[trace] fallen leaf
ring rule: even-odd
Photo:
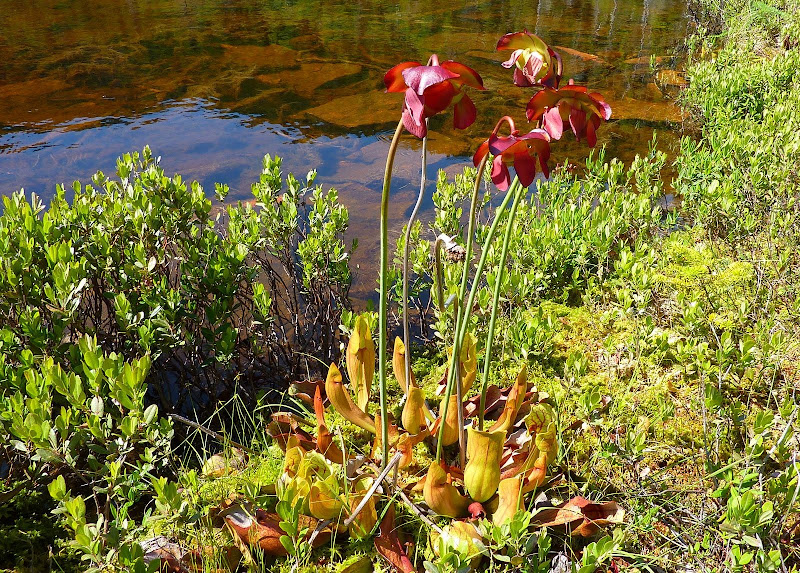
[[[320,379],[314,380],[296,381],[291,384],[294,391],[294,395],[304,401],[310,406],[313,406],[313,398],[318,387],[320,390],[324,405],[327,405],[328,401],[325,391],[325,381]]]
[[[390,505],[379,527],[379,533],[373,541],[378,552],[392,567],[397,573],[416,573],[416,569],[410,560],[404,546],[401,536],[402,532],[395,526],[395,512],[394,505]]]
[[[487,389],[485,408],[485,415],[491,413],[504,407],[505,399],[500,388],[495,385],[491,385]],[[464,407],[465,419],[477,415],[480,403],[480,395],[477,395],[465,401]]]
[[[276,514],[259,509],[255,510],[254,514],[239,505],[235,505],[222,512],[225,522],[237,535],[243,542],[249,545],[258,545],[266,554],[274,556],[287,556],[286,550],[281,543],[279,538],[286,533],[279,527],[280,517]],[[315,529],[319,523],[316,519],[302,515],[298,517],[300,528],[308,528],[309,533]],[[316,547],[329,542],[333,532],[328,528],[324,528],[315,538],[313,544]]]
[[[617,503],[612,501],[601,503],[592,502],[580,496],[576,496],[560,506],[538,512],[533,518],[532,522],[539,526],[546,527],[566,526],[573,536],[589,537],[606,525],[623,523],[624,511]]]

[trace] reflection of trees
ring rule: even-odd
[[[12,125],[31,120],[24,110],[37,108],[36,121],[49,120],[63,125],[78,117],[132,117],[164,108],[164,101],[197,98],[215,101],[216,108],[241,114],[244,125],[276,124],[293,126],[302,134],[298,141],[349,134],[372,135],[389,127],[395,118],[379,111],[386,108],[381,81],[384,70],[398,61],[415,57],[424,59],[432,48],[443,47],[442,55],[459,53],[459,60],[478,69],[491,90],[476,97],[481,112],[475,126],[457,142],[440,137],[441,152],[461,154],[481,138],[475,135],[491,129],[494,115],[525,104],[529,93],[508,87],[508,72],[499,67],[493,44],[500,32],[528,26],[554,43],[601,56],[607,66],[571,55],[568,68],[577,79],[609,95],[647,99],[648,66],[622,63],[625,58],[671,49],[682,35],[683,15],[671,0],[490,0],[443,6],[420,0],[401,0],[390,9],[382,1],[266,0],[203,0],[189,4],[179,0],[48,0],[32,3],[22,0],[6,0],[0,22],[5,32],[0,40],[0,55],[10,55],[0,62],[0,95],[7,101],[0,122]],[[308,111],[358,92],[375,96],[358,110],[342,105],[342,122],[333,117],[319,118]],[[304,75],[304,66],[321,62],[356,67],[329,78],[309,90],[304,86],[321,72]]]

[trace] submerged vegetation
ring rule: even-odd
[[[522,135],[511,118],[502,118],[462,175],[437,177],[432,221],[410,220],[390,265],[386,223],[394,149],[404,129],[423,140],[423,166],[429,118],[454,105],[454,127],[464,129],[475,121],[482,82],[477,72],[453,61],[406,62],[386,73],[386,90],[406,94],[383,182],[380,312],[352,313],[347,301],[350,251],[341,238],[349,219],[335,192],[281,173],[281,160],[267,157],[252,201],[216,211],[199,186],[166,176],[148,151],[120,159],[116,180],[99,175],[68,202],[62,190],[48,207],[19,193],[6,198],[0,222],[0,388],[1,566],[40,569],[216,571],[513,571],[797,571],[800,566],[800,392],[800,206],[800,6],[796,0],[704,2],[696,6],[701,27],[689,41],[688,87],[679,95],[696,132],[682,138],[673,180],[665,181],[666,156],[657,143],[627,166],[597,150],[581,167],[551,164],[559,138],[573,136],[594,146],[596,129],[614,116],[602,96],[568,82],[557,51],[529,32],[505,35],[497,47],[509,51],[509,80],[532,95],[526,114],[537,126]],[[402,335],[387,347],[391,302],[396,302]],[[295,381],[287,394],[263,390]]]

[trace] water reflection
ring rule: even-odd
[[[286,167],[301,174],[316,167],[323,183],[335,185],[349,206],[360,243],[359,265],[372,267],[375,255],[379,184],[387,144],[380,138],[395,123],[403,96],[383,94],[381,79],[385,70],[403,59],[425,59],[434,50],[443,58],[456,58],[480,72],[489,91],[474,95],[480,118],[463,136],[445,128],[431,136],[432,167],[457,171],[500,114],[511,112],[521,121],[529,92],[513,87],[493,47],[502,33],[527,27],[561,48],[567,75],[604,93],[614,111],[614,121],[600,130],[600,143],[607,145],[609,154],[629,161],[635,153],[645,150],[655,128],[668,145],[680,116],[669,97],[676,74],[662,74],[660,83],[650,69],[650,55],[659,56],[661,68],[675,67],[674,53],[685,35],[685,4],[677,0],[520,0],[434,3],[419,1],[227,0],[5,0],[0,8],[0,192],[8,193],[22,187],[48,198],[57,182],[85,181],[97,169],[112,172],[116,156],[149,143],[168,169],[199,180],[210,190],[216,181],[230,183],[233,198],[245,197],[266,152],[283,155]],[[395,205],[411,205],[418,162],[410,140],[400,152]],[[585,148],[564,140],[554,147],[556,161],[582,159]],[[433,130],[452,122],[449,115],[433,119]],[[372,289],[371,274],[364,273],[360,291]],[[405,208],[398,206],[394,215],[398,226]]]

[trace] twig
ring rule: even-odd
[[[344,521],[344,526],[349,527],[366,505],[381,483],[396,464],[398,464],[402,456],[402,452],[397,452],[370,487],[367,491],[358,505],[349,517]]]
[[[407,495],[402,488],[399,487],[395,490],[403,501],[412,511],[418,515],[423,522],[431,528],[435,530],[441,535],[445,532],[431,520]]]
[[[319,522],[317,526],[307,540],[307,542],[312,548],[315,539],[318,535],[318,534],[332,523],[332,519],[328,519]]]
[[[255,451],[225,436],[203,426],[182,416],[175,414],[168,414],[168,417],[194,428],[212,437],[221,442],[226,442],[235,447],[251,454],[256,455]]]

